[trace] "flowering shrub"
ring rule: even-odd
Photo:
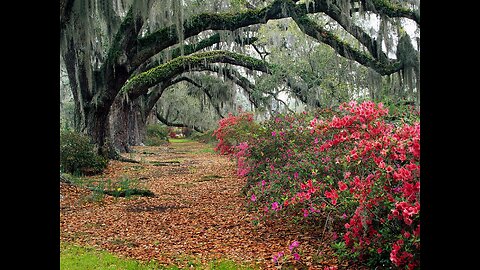
[[[258,133],[256,129],[259,126],[253,122],[253,113],[242,113],[236,117],[230,113],[229,113],[228,117],[224,118],[219,121],[219,128],[214,131],[213,134],[217,139],[218,143],[214,150],[224,154],[228,154],[232,155],[236,152],[236,148],[240,143],[245,142],[251,137]],[[238,151],[241,151],[241,148],[238,148]]]
[[[383,265],[411,269],[419,268],[420,252],[420,129],[418,114],[406,114],[403,110],[401,117],[392,117],[383,105],[367,101],[359,104],[352,102],[340,106],[334,110],[325,110],[309,114],[281,115],[262,124],[255,136],[246,136],[236,139],[236,147],[224,148],[235,154],[239,162],[239,175],[246,177],[245,191],[252,207],[259,209],[265,216],[286,215],[305,221],[324,218],[328,214],[334,220],[335,236],[332,241],[340,257],[360,260],[371,266]],[[223,141],[227,141],[228,133],[224,133]]]

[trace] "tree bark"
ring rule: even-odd
[[[112,105],[109,118],[110,130],[112,136],[112,140],[113,144],[115,150],[121,153],[127,153],[131,152],[129,145],[129,135],[130,131],[129,126],[130,115],[132,112],[131,108],[131,104],[127,104],[127,102],[121,98],[117,98]]]

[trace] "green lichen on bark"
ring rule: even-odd
[[[375,12],[383,14],[389,17],[406,17],[411,19],[420,24],[420,18],[419,13],[402,6],[398,3],[395,3],[391,1],[385,0],[370,0],[373,5],[374,5]]]
[[[122,88],[122,92],[134,96],[134,97],[145,93],[148,89],[150,87],[167,80],[193,67],[198,66],[206,65],[211,63],[220,62],[243,66],[252,70],[267,72],[272,66],[258,59],[244,55],[227,51],[210,51],[206,52],[201,52],[186,56],[181,56],[137,75],[130,79]]]

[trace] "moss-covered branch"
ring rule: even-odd
[[[221,42],[221,38],[219,33],[215,33],[215,34],[203,39],[198,42],[186,45],[183,46],[183,55],[189,55],[196,52],[209,47],[213,45]],[[245,38],[241,38],[237,37],[234,41],[237,43],[244,45],[249,45],[253,43],[259,39],[255,37]],[[182,50],[179,46],[175,48],[170,51],[172,59],[178,57],[182,55]],[[140,67],[139,69],[141,73],[160,64],[158,61],[152,61],[147,66],[146,64],[144,68]]]
[[[352,47],[352,46],[340,39],[330,32],[326,30],[306,16],[296,16],[293,18],[303,32],[319,41],[328,45],[334,49],[338,54],[344,57],[355,61],[367,67],[371,68],[382,75],[388,75],[396,72],[400,70],[402,65],[399,61],[382,61],[374,58],[370,55]]]
[[[255,85],[251,83],[248,79],[240,75],[238,71],[231,69],[221,69],[217,66],[212,65],[196,66],[188,71],[195,71],[193,72],[208,71],[215,72],[219,74],[224,75],[230,80],[245,90],[245,91],[249,97],[250,102],[256,107],[258,108],[258,104],[250,98],[251,94],[254,89]],[[158,85],[157,89],[150,89],[145,102],[146,102],[145,110],[146,114],[144,115],[148,115],[153,108],[156,103],[161,96],[165,89],[173,85],[182,81],[187,81],[201,88],[202,86],[189,78],[184,76],[180,76],[162,83]],[[223,117],[218,107],[215,108],[219,116]],[[211,94],[206,93],[210,100],[212,100]]]
[[[411,19],[417,23],[420,27],[420,13],[417,11],[411,10],[400,5],[387,0],[368,0],[364,7],[366,11],[370,11],[379,14],[385,15],[389,17],[402,17]]]
[[[256,24],[265,23],[269,20],[284,18],[295,16],[298,18],[306,18],[305,14],[323,12],[331,17],[362,43],[375,58],[377,52],[375,43],[372,38],[359,27],[351,24],[349,19],[342,13],[338,6],[323,0],[317,0],[310,2],[308,9],[305,3],[295,3],[299,1],[287,0],[276,0],[264,8],[250,9],[235,13],[205,13],[196,15],[183,22],[183,36],[185,39],[196,35],[205,30],[234,30],[243,27]],[[149,58],[170,46],[177,44],[179,40],[177,33],[176,25],[171,25],[155,32],[143,38],[139,39],[139,49],[132,62],[132,66],[135,68]],[[366,0],[364,9],[375,13],[393,17],[404,17],[414,19],[419,25],[420,19],[418,12],[413,11],[385,0]],[[358,55],[349,59],[362,61],[358,62],[363,65],[369,61],[364,56],[345,44],[340,44],[338,40],[329,40],[327,37],[326,41],[332,44],[338,44],[339,52],[342,56],[351,55]],[[380,71],[389,67],[377,67]],[[371,64],[369,66],[375,66]]]
[[[349,13],[342,12],[341,7],[337,4],[326,5],[323,8],[328,16],[337,22],[340,26],[354,37],[369,51],[372,56],[377,57],[377,45],[374,39],[360,27],[354,24],[351,17]]]
[[[226,51],[210,51],[197,53],[187,56],[181,56],[133,77],[123,86],[122,90],[128,95],[130,99],[134,99],[139,96],[147,92],[149,88],[163,81],[165,81],[194,67],[199,66],[204,66],[211,63],[227,63],[242,66],[249,69],[265,72],[268,72],[269,68],[268,64],[255,58],[240,54]]]
[[[185,39],[198,34],[206,30],[234,30],[243,27],[256,24],[265,23],[269,20],[290,17],[290,11],[295,8],[298,13],[305,14],[315,12],[311,10],[308,11],[304,4],[296,4],[290,0],[275,0],[269,5],[263,8],[255,9],[251,9],[235,13],[206,13],[195,15],[188,20],[183,22],[183,35]],[[132,62],[134,67],[139,65],[149,58],[170,46],[177,44],[179,40],[177,33],[176,25],[172,25],[161,29],[145,37],[139,39],[140,48],[137,54]]]

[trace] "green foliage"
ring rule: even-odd
[[[71,131],[62,131],[60,135],[60,170],[63,172],[79,175],[88,175],[101,173],[108,165],[108,160],[97,154],[94,148],[94,144],[90,140],[88,136]]]
[[[208,130],[203,133],[195,132],[192,134],[190,138],[193,140],[204,143],[214,145],[216,145],[217,141],[213,134],[213,130]]]
[[[91,188],[99,193],[110,195],[116,197],[129,197],[133,195],[141,195],[150,196],[154,194],[147,190],[138,189],[139,185],[138,180],[127,178],[129,177],[123,177],[118,181],[114,182],[110,180],[104,181]]]
[[[153,125],[148,125],[146,131],[146,139],[145,144],[149,146],[158,146],[163,145],[169,141],[168,138],[168,129],[166,126],[159,124],[155,124]]]
[[[118,180],[113,181],[110,179],[98,179],[86,177],[79,177],[71,176],[67,174],[62,174],[71,181],[74,185],[84,187],[95,192],[88,197],[84,199],[87,201],[101,201],[105,194],[115,197],[129,197],[134,195],[145,196],[154,196],[154,193],[149,190],[141,188],[141,187],[137,179],[133,179],[123,176]]]

